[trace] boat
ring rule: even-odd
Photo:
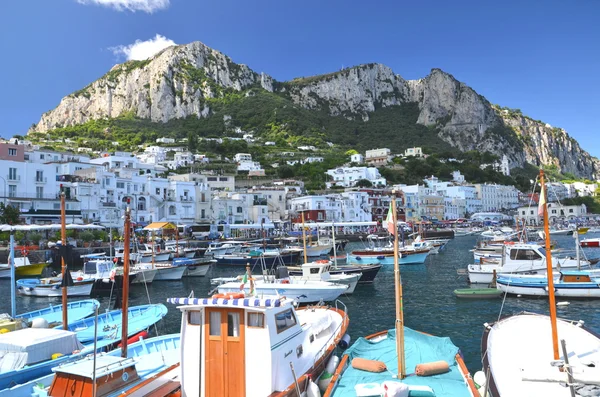
[[[551,259],[547,256],[547,284],[550,316],[533,313],[520,313],[502,318],[494,323],[485,325],[481,344],[483,371],[474,375],[479,381],[483,394],[488,394],[493,397],[508,396],[513,397],[528,396],[576,396],[579,389],[585,389],[589,386],[596,387],[600,386],[600,336],[585,328],[583,321],[571,321],[557,318],[557,306],[555,298],[555,286]],[[546,249],[549,250],[548,215],[544,173],[540,169],[540,178],[541,190],[538,210],[543,216],[546,239]],[[498,276],[498,287],[502,285]]]
[[[402,288],[398,252],[398,240],[396,200],[393,194],[386,222],[388,229],[394,236],[394,253],[396,324],[395,329],[382,331],[357,340],[344,354],[338,365],[332,364],[335,369],[317,382],[322,386],[325,397],[365,396],[400,395],[417,395],[443,397],[474,397],[479,395],[461,356],[460,351],[449,339],[429,335],[410,329],[404,325],[402,301]],[[426,374],[436,376],[418,376]]]
[[[550,235],[572,235],[573,233],[573,229],[551,229],[549,232]]]
[[[27,256],[14,258],[15,272],[16,277],[25,277],[40,276],[43,270],[47,267],[48,263],[37,263],[31,264]],[[11,277],[9,264],[0,264],[0,279],[9,278]]]
[[[131,284],[151,284],[156,276],[158,270],[152,267],[152,265],[148,263],[137,263],[130,266],[131,272],[136,275],[130,283]],[[124,270],[120,267],[119,270],[121,272]]]
[[[86,318],[75,322],[70,322],[68,326],[68,330],[74,332],[82,343],[89,343],[94,341],[95,324],[98,323],[97,336],[97,340],[117,340],[121,337],[122,323],[122,309],[119,309],[99,314],[97,320],[93,317]],[[151,304],[129,307],[127,310],[128,335],[131,336],[139,332],[147,329],[163,318],[167,313],[167,308],[162,304]]]
[[[187,266],[177,266],[170,262],[153,262],[152,267],[157,271],[154,277],[154,281],[176,281],[180,280],[187,269]]]
[[[90,296],[94,284],[94,280],[74,281],[74,285],[69,287],[68,288],[62,287],[62,281],[60,277],[50,277],[52,278],[32,279],[20,279],[16,281],[17,289],[18,295],[45,297],[57,297],[62,296],[63,288],[67,289],[67,296]]]
[[[269,267],[282,264],[285,265],[289,264],[291,265],[297,263],[299,258],[299,251],[286,251],[282,252],[276,251],[252,251],[247,254],[235,254],[219,256],[214,257],[216,261],[217,265],[238,266],[254,265],[260,261],[264,260],[265,264]]]
[[[183,277],[201,277],[205,276],[212,267],[212,264],[217,261],[211,259],[205,258],[196,258],[192,259],[185,257],[172,259],[175,266],[185,266],[186,268],[183,274]]]
[[[394,252],[388,249],[384,250],[377,249],[373,250],[358,250],[352,251],[349,260],[352,263],[359,263],[365,259],[371,260],[375,259],[380,263],[386,265],[391,265],[394,261]],[[412,265],[423,264],[430,253],[429,249],[408,249],[404,250],[399,250],[399,259],[400,265]]]
[[[0,334],[0,390],[35,379],[50,373],[52,368],[58,365],[84,357],[94,351],[93,346],[84,346],[77,338],[75,332],[49,328],[27,328],[21,330]],[[96,349],[101,350],[115,341],[104,341],[97,344]]]
[[[332,265],[329,270],[330,274],[334,275],[337,274],[361,274],[359,281],[359,283],[370,283],[374,282],[375,277],[383,265],[378,263],[366,264],[362,264],[352,263],[354,264],[340,265]],[[290,275],[295,276],[302,275],[302,266],[286,266]]]
[[[554,295],[558,297],[585,298],[600,298],[600,271],[572,270],[574,271],[562,271],[553,276]],[[547,276],[514,274],[502,275],[500,274],[497,279],[498,289],[509,294],[515,295],[536,296],[549,296],[549,284]]]
[[[580,246],[583,247],[600,247],[600,238],[587,238],[589,239],[584,239],[580,241]]]
[[[290,280],[302,282],[303,281],[325,281],[348,286],[347,290],[343,292],[347,294],[352,294],[354,291],[362,274],[359,273],[351,274],[338,273],[334,274],[330,273],[331,266],[331,262],[327,260],[316,260],[318,261],[305,263],[301,266],[302,274],[294,276],[288,276]]]
[[[71,276],[74,281],[93,281],[93,285],[92,292],[95,294],[105,292],[111,292],[114,288],[113,284],[120,288],[123,281],[123,275],[115,266],[113,261],[109,258],[102,255],[94,254],[89,255],[81,255],[84,261],[82,270],[76,271],[71,271]],[[132,272],[129,277],[130,283],[134,281],[136,277],[136,273]]]
[[[42,318],[50,326],[55,326],[62,325],[63,307],[61,304],[57,305],[50,304],[48,307],[29,312],[19,314],[14,318],[23,319],[30,323],[32,323],[35,319]],[[67,304],[68,317],[70,322],[75,322],[92,315],[101,304],[95,299],[86,299],[88,300],[72,301]]]
[[[503,247],[501,261],[484,261],[477,264],[468,265],[467,269],[470,283],[487,283],[492,282],[494,270],[498,275],[515,274],[536,274],[542,276],[546,274],[546,267],[545,263],[547,252],[545,248],[535,243],[522,243],[506,243]],[[555,269],[576,269],[580,267],[590,268],[592,264],[588,261],[579,260],[572,258],[559,258],[551,256],[552,263]]]
[[[289,397],[305,393],[312,383],[309,379],[315,379],[319,377],[337,346],[346,333],[349,322],[345,307],[339,301],[333,306],[314,306],[303,308],[296,308],[292,299],[276,296],[265,296],[260,298],[238,293],[227,296],[216,295],[209,298],[170,298],[168,302],[178,305],[182,313],[181,368],[181,394],[188,396],[254,396]]]
[[[465,288],[463,289],[457,289],[453,291],[454,295],[458,298],[465,299],[489,299],[498,298],[502,296],[503,292],[496,288]]]
[[[195,247],[186,247],[188,248],[184,248],[184,256],[191,259],[192,258],[201,257],[205,256],[205,254],[207,250],[207,248]]]
[[[178,363],[180,359],[180,334],[170,334],[146,339],[142,338],[137,342],[127,346],[127,359],[135,361],[135,367],[138,377],[137,381],[127,384],[129,389],[136,386],[168,368]],[[66,374],[75,375],[75,370],[80,377],[83,372],[93,366],[93,357],[89,355],[79,360],[53,368],[54,373],[0,391],[0,397],[32,397],[51,396],[59,393],[57,389],[50,390],[55,378],[59,379]],[[100,381],[102,372],[103,373],[107,364],[116,367],[114,358],[120,356],[121,348],[97,355],[97,377]],[[127,391],[119,387],[118,394]],[[107,390],[104,384],[103,391]],[[115,379],[121,379],[118,375]]]
[[[161,251],[160,246],[155,244],[141,244],[138,249],[138,253],[142,255],[140,260],[142,263],[159,262],[164,262],[170,260],[171,253],[167,251]]]

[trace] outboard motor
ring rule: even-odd
[[[289,277],[289,273],[287,267],[285,266],[281,266],[276,269],[276,278],[279,279],[284,279]]]

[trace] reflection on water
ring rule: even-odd
[[[493,322],[498,318],[502,300],[459,300],[451,293],[454,289],[467,287],[466,278],[457,275],[456,270],[463,268],[472,260],[472,254],[468,251],[475,244],[476,238],[472,236],[453,239],[439,255],[430,256],[424,265],[406,265],[401,268],[406,326],[435,335],[449,337],[461,348],[470,371],[475,372],[481,368],[480,355],[480,341],[484,322]],[[354,340],[358,337],[393,327],[395,314],[394,299],[393,265],[381,269],[373,285],[359,285],[353,295],[340,298],[348,307],[350,315],[350,334]],[[130,305],[148,303],[148,295],[152,303],[165,303],[167,298],[188,296],[193,289],[196,297],[203,297],[211,290],[210,277],[232,276],[243,272],[243,268],[226,267],[215,269],[205,278],[186,278],[181,281],[169,282],[156,282],[146,288],[139,285],[132,286]],[[600,332],[600,317],[596,314],[600,305],[600,300],[572,300],[570,306],[558,308],[559,316],[574,319],[582,319],[595,331]],[[542,298],[533,299],[508,297],[504,305],[504,314],[528,311],[548,314],[547,300]],[[34,310],[52,304],[60,304],[60,298],[50,298],[18,297],[17,308],[19,312]],[[173,305],[167,304],[170,313],[158,325],[158,332],[163,333],[177,332],[180,327],[180,313]],[[0,280],[0,313],[10,311],[10,283],[6,280]],[[573,239],[569,236],[557,236],[556,239],[560,247],[569,248],[573,247]],[[584,251],[592,258],[600,256],[600,249],[589,248]],[[108,297],[98,297],[104,311],[108,304]],[[362,247],[360,242],[348,245],[347,250]]]

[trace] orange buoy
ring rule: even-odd
[[[211,297],[215,298],[232,299],[236,299],[245,298],[245,294],[243,293],[235,293],[231,292],[229,293],[216,294]]]

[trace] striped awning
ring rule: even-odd
[[[168,298],[166,302],[178,305],[214,306],[216,305],[220,306],[249,307],[280,307],[283,299],[279,298],[272,299],[272,298],[263,299],[259,298],[241,298],[237,299],[215,298]]]

